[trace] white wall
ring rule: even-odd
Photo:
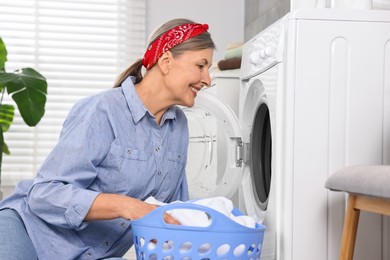
[[[147,0],[147,18],[146,31],[148,36],[156,27],[169,20],[175,18],[187,18],[199,23],[205,23],[209,24],[209,30],[216,45],[217,49],[214,55],[214,61],[217,62],[223,58],[227,45],[231,43],[242,42],[244,41],[244,0],[198,0],[194,1],[182,0]]]

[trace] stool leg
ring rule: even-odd
[[[358,224],[359,220],[360,210],[354,208],[355,201],[357,196],[349,195],[348,200],[346,214],[344,223],[343,232],[340,251],[339,260],[352,260],[354,251],[356,237]]]

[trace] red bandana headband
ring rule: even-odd
[[[208,30],[208,24],[183,24],[173,28],[163,34],[156,40],[151,44],[145,53],[143,59],[142,64],[147,70],[151,68],[157,61],[161,56],[161,55],[175,46],[179,44]]]

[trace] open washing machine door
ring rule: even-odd
[[[237,117],[232,109],[225,103],[209,90],[205,90],[198,92],[194,106],[190,108],[182,107],[182,109],[187,116],[189,129],[189,144],[186,170],[188,183],[189,187],[190,199],[219,196],[223,196],[231,199],[236,192],[241,182],[243,173],[242,162],[242,148],[241,133]]]
[[[268,209],[270,205],[269,201],[271,189],[272,165],[272,147],[271,126],[271,122],[268,104],[264,102],[262,102],[260,97],[258,108],[251,111],[254,111],[252,128],[248,144],[250,150],[249,155],[244,168],[243,177],[239,191],[239,203],[241,208],[249,215],[255,218],[258,222],[263,223],[266,216]],[[271,196],[273,201],[275,196]]]

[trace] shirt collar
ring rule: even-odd
[[[170,107],[164,114],[162,119],[161,124],[165,124],[163,123],[167,120],[172,120],[172,123],[175,124],[176,120],[176,115],[177,111],[174,107]]]
[[[134,86],[135,78],[131,76],[130,76],[122,83],[121,87],[132,116],[134,123],[138,123],[145,115],[147,112],[151,117],[155,118],[154,117],[143,104],[136,91]],[[164,114],[162,120],[162,124],[167,120],[171,119],[171,120],[175,121],[176,117],[176,109],[173,108],[175,107],[170,107]]]

